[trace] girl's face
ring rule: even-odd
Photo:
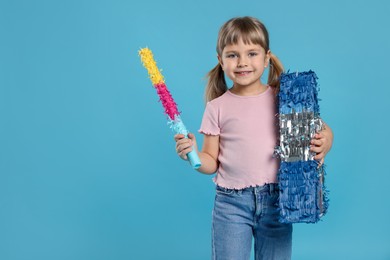
[[[218,57],[220,64],[221,64],[226,76],[230,78],[234,82],[234,87],[243,88],[243,87],[252,89],[254,90],[262,86],[260,79],[266,67],[268,66],[270,53],[265,53],[265,51],[260,45],[256,44],[245,44],[241,39],[237,44],[231,45],[227,45],[223,50],[222,55]]]

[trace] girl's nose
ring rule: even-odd
[[[238,62],[237,67],[242,68],[242,67],[246,67],[248,64],[247,65],[247,60],[245,58],[241,57],[238,59]]]

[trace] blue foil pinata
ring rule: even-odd
[[[280,79],[279,108],[280,144],[275,149],[275,153],[280,157],[281,161],[278,177],[280,193],[279,203],[280,215],[279,221],[283,223],[316,223],[327,212],[328,204],[327,194],[324,183],[324,165],[321,165],[314,159],[315,153],[310,151],[310,141],[317,132],[323,130],[323,122],[320,117],[318,101],[318,97],[317,75],[312,71],[307,72],[283,73]]]

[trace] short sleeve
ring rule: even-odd
[[[217,110],[210,102],[208,102],[205,109],[200,129],[197,131],[200,133],[208,135],[219,135],[220,133],[219,118],[218,108]]]

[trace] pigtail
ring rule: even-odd
[[[272,53],[270,53],[270,64],[268,78],[268,85],[270,85],[274,90],[276,95],[277,94],[279,93],[280,83],[280,77],[283,71],[283,66],[280,60]]]
[[[223,70],[221,65],[218,62],[218,65],[213,68],[207,75],[208,80],[205,93],[205,101],[207,102],[212,100],[220,96],[226,92],[228,88],[225,79]]]

